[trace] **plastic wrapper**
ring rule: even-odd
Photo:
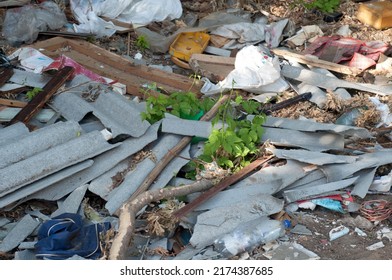
[[[118,0],[114,1],[96,0],[89,1],[81,0],[71,0],[70,2],[72,11],[79,24],[73,26],[76,32],[82,32],[93,33],[99,37],[109,37],[115,33],[117,28],[111,21],[106,21],[100,17],[103,17],[139,26],[146,25],[154,21],[162,21],[168,19],[170,20],[181,17],[182,13],[182,6],[180,0],[155,1],[157,0]]]
[[[59,29],[67,23],[66,17],[63,11],[62,11],[55,2],[47,1],[37,5],[27,5],[20,8],[9,9],[7,10],[3,25],[3,35],[10,44],[14,46],[17,46],[23,43],[33,43],[37,38],[39,32],[43,31]]]
[[[280,68],[278,58],[272,58],[259,46],[247,46],[240,50],[237,54],[235,62],[235,69],[229,73],[225,79],[217,84],[213,84],[208,79],[203,78],[204,84],[201,90],[202,93],[208,95],[214,94],[233,89],[241,89],[255,93],[272,92],[280,92],[285,90],[288,86],[286,82],[280,77]]]

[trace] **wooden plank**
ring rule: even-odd
[[[44,86],[42,91],[37,94],[14,118],[10,121],[8,125],[11,125],[18,122],[22,122],[26,124],[34,117],[45,104],[57,91],[65,82],[71,75],[75,70],[71,67],[66,66],[62,69],[58,71],[52,79]]]
[[[288,60],[291,60],[296,62],[313,66],[344,74],[351,75],[355,76],[363,72],[363,71],[357,68],[347,66],[327,61],[318,59],[317,57],[311,56],[307,56],[300,54],[281,49],[273,49],[272,52],[276,55],[284,58]]]
[[[223,80],[232,70],[234,70],[235,57],[225,57],[212,55],[200,54],[192,54],[189,64],[192,69],[196,73],[206,77],[210,79],[211,81],[216,82]]]
[[[201,87],[192,79],[182,75],[167,72],[142,65],[135,65],[127,59],[84,41],[76,40],[72,40],[64,38],[54,38],[37,43],[33,46],[38,49],[45,49],[43,53],[51,57],[55,57],[62,54],[69,56],[72,51],[79,53],[77,62],[94,72],[100,70],[98,74],[105,76],[114,80],[125,81],[129,79],[137,80],[130,77],[134,76],[139,78],[139,82],[133,85],[128,93],[140,96],[140,92],[135,90],[135,86],[139,88],[144,84],[149,84],[156,83],[158,86],[170,91],[192,91],[198,94]],[[82,56],[85,56],[81,63]],[[130,82],[125,83],[130,86]],[[71,54],[76,57],[75,53]],[[119,72],[123,72],[120,76]],[[99,64],[99,69],[96,68]],[[113,72],[114,68],[117,71]]]
[[[23,6],[29,3],[31,1],[29,0],[11,0],[7,1],[1,1],[0,3],[0,7],[4,7],[19,6]]]
[[[4,105],[10,107],[22,108],[24,107],[29,103],[25,102],[11,99],[6,99],[0,98],[0,105]]]
[[[13,70],[12,68],[0,68],[0,87],[4,85],[12,76],[14,71]]]

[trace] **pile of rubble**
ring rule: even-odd
[[[264,16],[254,20],[244,11],[213,13],[194,22],[190,12],[183,16],[181,1],[169,1],[155,12],[149,10],[149,20],[135,14],[141,7],[152,7],[150,1],[144,0],[108,13],[103,0],[91,12],[79,1],[71,0],[69,7],[78,23],[68,26],[68,30],[51,33],[50,29],[60,29],[69,19],[55,2],[45,1],[37,6],[26,5],[18,9],[7,9],[3,27],[4,38],[13,46],[26,43],[11,54],[0,53],[0,214],[0,257],[10,259],[67,258],[136,259],[223,259],[242,255],[245,259],[258,245],[265,245],[265,258],[319,259],[319,255],[288,238],[292,234],[312,234],[297,218],[307,211],[320,207],[342,214],[350,213],[371,223],[387,222],[381,236],[388,237],[392,208],[387,199],[365,201],[368,193],[389,194],[392,183],[391,116],[390,112],[391,46],[384,42],[367,42],[350,38],[348,25],[333,36],[327,36],[315,25],[298,28],[287,18],[271,22]],[[258,101],[266,117],[258,144],[262,152],[257,159],[241,170],[224,170],[213,161],[194,179],[184,178],[191,162],[199,162],[205,143],[214,129],[224,129],[225,123],[215,124],[212,118],[235,91],[244,98]],[[116,32],[132,32],[147,42],[152,52],[168,53],[174,63],[201,78],[192,78],[139,63],[137,59],[117,55],[84,40],[65,38],[89,36],[111,36]],[[216,104],[199,120],[181,118],[166,112],[164,119],[152,124],[141,117],[146,111],[146,97],[193,91],[201,99],[211,96]],[[35,8],[58,19],[59,13],[65,21],[55,28],[48,21],[22,37],[17,32],[25,27],[11,21],[29,13],[36,13]],[[167,36],[139,26],[181,18],[189,24]],[[311,104],[313,110],[324,110],[326,115],[336,111],[334,122],[321,122],[310,118],[303,104]],[[330,241],[349,233],[349,228],[341,226],[330,230]],[[35,43],[38,35],[46,32],[60,36]],[[252,120],[256,115],[235,111],[240,120]],[[357,82],[369,74],[374,82]],[[12,1],[0,1],[1,7],[10,5]],[[373,250],[384,246],[376,243]],[[356,227],[358,235],[364,233]],[[197,137],[203,141],[191,141]]]

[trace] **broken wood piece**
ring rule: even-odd
[[[31,2],[30,0],[11,0],[7,1],[0,1],[0,7],[4,7],[19,6],[23,6]]]
[[[65,32],[67,31],[55,31],[50,30],[46,31],[43,31],[39,32],[39,35],[54,36],[73,38],[79,38],[86,39],[93,36],[93,34],[87,33]]]
[[[3,105],[11,107],[21,108],[25,107],[28,103],[26,102],[10,99],[8,99],[0,98],[0,105]]]
[[[318,58],[314,56],[303,55],[286,50],[280,49],[273,49],[272,52],[276,55],[285,59],[317,67],[344,74],[351,75],[355,76],[363,72],[363,71],[357,68],[347,66],[327,61]]]
[[[7,97],[7,98],[11,96],[17,96],[19,94],[26,92],[31,89],[31,88],[27,86],[23,86],[23,87],[16,88],[2,91],[1,89],[0,92],[0,97]]]
[[[230,176],[225,178],[212,188],[202,194],[197,198],[180,209],[173,213],[173,216],[179,219],[194,209],[205,201],[231,185],[242,179],[256,168],[272,159],[274,157],[270,157],[266,158],[261,158],[254,161],[236,173]]]
[[[218,82],[224,79],[234,68],[235,57],[225,57],[213,55],[197,54],[193,54],[190,59],[189,64],[192,69],[196,73],[206,77],[213,82]]]
[[[201,180],[189,185],[185,185],[177,187],[167,188],[149,191],[142,193],[129,203],[123,204],[120,210],[119,223],[119,227],[117,235],[115,237],[111,246],[109,257],[110,260],[122,260],[127,256],[125,255],[132,237],[135,225],[135,216],[144,206],[154,201],[187,195],[191,194],[191,193],[203,191],[209,188],[214,184],[209,180]]]
[[[304,101],[308,101],[312,97],[312,93],[308,92],[302,94],[300,94],[296,96],[280,102],[275,104],[267,104],[263,106],[258,110],[267,115],[268,115],[275,111],[285,108],[300,102]]]
[[[11,68],[0,68],[0,87],[2,86],[12,77],[13,73],[13,69]]]
[[[88,69],[100,75],[119,82],[126,85],[127,93],[135,96],[144,97],[147,85],[156,84],[158,88],[162,88],[169,92],[184,91],[188,91],[192,90],[198,93],[200,89],[200,85],[193,79],[190,79],[186,76],[168,72],[143,65],[135,65],[127,59],[99,47],[85,41],[57,37],[36,43],[33,47],[40,50],[43,49],[42,53],[52,58],[55,58],[62,54],[76,61]],[[153,95],[158,92],[149,91]]]
[[[71,67],[66,66],[62,69],[58,71],[52,79],[44,86],[43,90],[36,95],[14,118],[10,121],[8,125],[11,125],[17,122],[22,122],[26,124],[31,120],[34,116],[57,91],[65,82],[71,75],[75,70]]]

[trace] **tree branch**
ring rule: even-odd
[[[206,190],[214,185],[213,181],[203,179],[192,184],[175,187],[166,188],[157,190],[147,191],[139,195],[129,203],[123,204],[120,210],[119,223],[119,228],[111,247],[109,257],[110,260],[121,260],[125,259],[125,254],[130,244],[133,235],[135,224],[136,214],[146,205],[152,202],[179,196],[189,195],[189,194]]]

